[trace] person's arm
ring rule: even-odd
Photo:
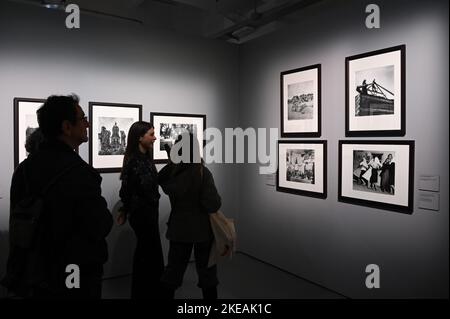
[[[133,195],[135,195],[139,182],[139,178],[136,174],[134,169],[134,165],[135,165],[133,160],[132,160],[124,167],[122,177],[121,188],[119,192],[119,196],[123,204],[123,205],[119,210],[119,214],[116,221],[119,225],[123,225],[126,222],[128,214],[129,214],[132,208],[132,203]]]
[[[24,170],[24,163],[17,168],[13,174],[11,182],[10,195],[10,209],[14,208],[21,199],[22,195],[23,197],[25,192]]]
[[[88,174],[84,171],[79,173],[84,173],[79,185],[80,189],[80,199],[78,203],[78,215],[83,219],[83,226],[89,236],[94,239],[104,239],[109,233],[113,224],[113,218],[107,206],[107,203],[101,193],[101,186],[96,178],[92,174]]]
[[[220,209],[221,205],[221,198],[219,194],[215,185],[212,173],[205,167],[203,167],[203,180],[201,190],[201,194],[200,199],[202,207],[208,214],[215,213]]]

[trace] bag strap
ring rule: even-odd
[[[46,184],[44,188],[40,189],[42,190],[38,192],[38,195],[42,196],[42,197],[46,195],[49,190],[58,180],[75,167],[79,165],[78,161],[77,163],[73,163],[63,169],[58,173]],[[25,164],[23,173],[24,177],[26,192],[27,194],[31,194],[30,183],[28,183],[27,172],[27,164],[26,166]]]

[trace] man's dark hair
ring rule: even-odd
[[[49,139],[55,138],[62,134],[62,123],[67,120],[73,124],[75,124],[77,120],[77,110],[76,108],[79,104],[79,97],[74,94],[66,96],[59,96],[53,95],[47,98],[46,102],[38,109],[37,114],[39,126],[44,136]]]
[[[129,130],[127,140],[127,144],[124,156],[123,163],[122,172],[119,179],[123,179],[123,171],[126,167],[132,158],[137,156],[140,152],[139,147],[140,142],[140,138],[146,134],[150,129],[154,128],[153,124],[149,122],[142,121],[138,121],[133,123]]]

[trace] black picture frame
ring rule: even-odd
[[[28,124],[22,122],[24,121],[22,114],[24,112],[23,107],[24,103],[33,103],[32,110],[28,110],[27,114],[36,116],[36,124],[37,120],[36,110],[47,100],[39,98],[35,98],[15,97],[13,100],[13,107],[14,139],[14,169],[26,158],[25,141],[26,143],[26,133],[22,135],[21,127]]]
[[[415,142],[411,140],[399,141],[401,140],[339,140],[339,147],[338,170],[338,201],[341,202],[398,212],[408,214],[412,214],[414,207],[414,168]],[[355,174],[355,152],[365,153],[369,152],[372,153],[377,152],[385,155],[394,153],[393,162],[397,164],[397,160],[404,165],[395,164],[395,172],[393,177],[395,190],[392,195],[391,189],[384,191],[375,187],[369,189],[369,182],[368,180],[367,187],[361,179],[361,172]],[[344,163],[343,156],[348,155],[352,148],[353,144],[352,162],[350,167],[348,160]],[[408,180],[408,184],[405,186],[395,182]],[[380,171],[375,183],[382,179]],[[404,203],[395,203],[396,197]],[[358,145],[363,146],[364,150],[358,149]],[[408,166],[401,160],[408,160]],[[346,150],[342,149],[347,145],[351,145]],[[395,146],[397,146],[397,155],[395,155]],[[349,175],[351,170],[352,176],[350,181]],[[356,196],[350,196],[345,194],[353,194]],[[384,160],[379,161],[384,165]],[[406,149],[400,148],[401,146],[406,147]],[[378,147],[381,145],[385,146],[382,148]],[[369,196],[373,198],[366,197],[362,196]],[[366,186],[368,190],[364,190]]]
[[[89,119],[90,123],[89,128],[89,164],[93,166],[99,173],[115,173],[121,171],[123,163],[123,154],[120,154],[121,157],[115,158],[109,161],[100,157],[107,155],[99,154],[98,148],[103,146],[94,146],[94,141],[98,142],[97,130],[94,132],[94,128],[99,125],[99,116],[93,113],[101,110],[96,110],[96,108],[108,108],[108,112],[103,109],[104,118],[108,118],[114,116],[114,114],[124,116],[119,118],[123,119],[124,131],[128,136],[129,128],[134,122],[142,120],[142,105],[138,104],[115,103],[103,102],[89,102]],[[120,153],[124,151],[122,145]],[[96,157],[94,158],[95,153],[97,153]]]
[[[327,140],[279,140],[277,146],[278,166],[276,174],[276,190],[280,192],[312,197],[323,199],[327,198]],[[321,164],[318,168],[320,171],[322,177],[321,184],[318,184],[319,191],[308,189],[307,183],[304,185],[297,188],[289,187],[286,184],[290,183],[285,177],[281,183],[281,176],[287,176],[287,168],[280,171],[280,166],[283,167],[281,160],[282,157],[280,145],[286,145],[284,144],[296,145],[311,145],[316,148],[316,150],[321,148],[322,153]],[[316,156],[314,159],[314,169],[316,166]],[[317,172],[313,171],[313,180]],[[283,157],[286,162],[286,157]]]
[[[199,145],[205,146],[206,142],[204,136],[204,131],[206,128],[206,115],[204,114],[173,113],[161,112],[150,112],[150,122],[154,125],[155,129],[155,135],[157,139],[154,144],[153,159],[156,164],[163,164],[168,162],[167,154],[165,150],[161,149],[161,143],[162,139],[161,136],[161,132],[160,121],[162,117],[167,117],[172,118],[171,123],[178,122],[180,118],[187,118],[191,120],[190,122],[198,122],[195,124],[202,124],[203,129],[197,131],[198,134],[197,137],[199,141]]]
[[[307,66],[286,71],[280,72],[280,110],[281,132],[281,137],[308,138],[321,136],[321,68],[321,63]],[[316,128],[310,131],[305,129],[300,123],[293,123],[289,124],[289,106],[288,102],[289,98],[289,92],[286,92],[285,85],[289,86],[287,77],[292,77],[295,76],[300,77],[304,76],[310,79],[312,76],[313,80],[312,92],[317,92],[317,104],[315,105],[317,108],[316,118],[312,121]],[[294,130],[287,129],[288,124],[293,126],[297,126]],[[310,72],[314,70],[316,71],[314,76]],[[285,122],[285,114],[288,117]],[[308,119],[303,120],[312,122]],[[313,116],[315,114],[313,108]],[[306,81],[302,82],[306,84]]]
[[[370,137],[393,136],[405,136],[406,130],[406,44],[396,46],[351,56],[345,58],[345,136],[350,137]],[[358,76],[355,71],[356,67],[352,67],[357,63],[369,63],[375,67],[366,69],[360,68],[359,73],[361,77],[372,75],[379,76],[387,82],[391,84],[387,90],[382,83],[375,82],[375,77],[370,85],[364,82],[355,89],[361,88],[359,92],[355,97],[355,102],[349,100],[354,96],[349,93],[353,86],[351,79],[357,80]],[[364,122],[360,121],[366,116],[371,116],[374,121],[366,121],[377,128],[369,127],[366,129],[356,129],[352,126],[364,126]],[[392,76],[390,76],[390,66],[393,66]],[[400,102],[395,98],[395,92],[400,98]],[[358,105],[362,105],[364,100],[366,107],[358,107]],[[381,119],[379,115],[385,116],[385,120]],[[396,80],[396,76],[400,76],[400,80]],[[392,54],[399,53],[399,57]],[[387,97],[394,97],[393,100]],[[378,62],[379,66],[375,66]]]

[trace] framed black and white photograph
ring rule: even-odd
[[[305,67],[282,72],[280,76],[281,88],[281,137],[321,137],[321,65],[317,64]]]
[[[405,45],[398,46],[348,57],[346,59],[346,136],[404,136],[406,127],[405,118],[405,53],[406,49]]]
[[[166,163],[168,160],[167,154],[165,150],[165,144],[168,144],[171,148],[179,135],[186,132],[192,133],[197,138],[199,145],[204,145],[204,131],[206,127],[206,115],[192,114],[162,113],[152,112],[150,115],[150,122],[154,125],[156,140],[153,147],[154,159],[155,163]],[[203,147],[200,148],[201,157],[203,157]]]
[[[338,201],[407,213],[412,213],[413,209],[414,160],[414,141],[340,141],[339,142],[339,156]]]
[[[89,133],[89,163],[100,172],[120,172],[123,164],[123,158],[126,149],[128,132],[133,123],[142,119],[142,105],[95,102],[89,102],[89,118],[90,122]]]
[[[327,198],[327,141],[280,140],[278,143],[278,167],[276,179],[276,187],[277,191],[314,197],[323,198]]]
[[[25,148],[25,144],[28,137],[39,127],[37,117],[36,111],[42,106],[46,99],[26,98],[14,98],[14,166],[15,168],[26,158],[28,154]]]

